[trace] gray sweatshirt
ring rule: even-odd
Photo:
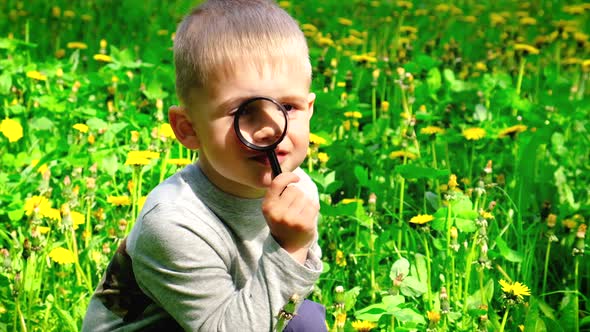
[[[322,271],[321,251],[315,242],[304,265],[297,262],[273,240],[261,211],[262,199],[243,199],[222,192],[209,181],[197,165],[190,165],[157,186],[148,196],[137,221],[127,239],[114,257],[90,302],[83,325],[83,331],[185,330],[190,331],[271,331],[276,324],[278,313],[294,294],[305,298]],[[318,200],[317,189],[312,181],[300,168],[294,172],[302,179],[296,185],[314,200]]]

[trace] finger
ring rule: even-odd
[[[266,194],[266,199],[278,199],[281,195],[287,186],[292,183],[296,183],[301,179],[297,175],[291,172],[285,172],[280,174],[272,180],[270,187]]]

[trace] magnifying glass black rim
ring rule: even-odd
[[[234,116],[234,130],[240,141],[249,148],[258,151],[269,151],[275,149],[278,144],[283,140],[287,132],[288,122],[288,117],[287,112],[283,105],[279,103],[273,99],[268,97],[255,97],[247,100],[240,105],[237,111]],[[282,133],[278,139],[272,144],[267,146],[259,146],[252,143],[247,140],[242,134],[240,130],[239,121],[240,116],[245,110],[245,105],[258,100],[264,100],[269,101],[276,105],[281,112],[282,112],[285,119],[285,124],[284,129]]]

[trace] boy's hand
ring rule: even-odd
[[[316,224],[319,207],[318,203],[310,199],[300,189],[295,186],[288,185],[299,181],[299,177],[293,173],[289,172],[285,172],[280,174],[272,181],[269,189],[266,194],[262,204],[262,210],[271,233],[277,242],[298,261],[303,264],[307,257],[308,250],[316,236]]]

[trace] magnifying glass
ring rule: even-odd
[[[271,98],[265,97],[254,97],[242,103],[235,114],[234,121],[234,129],[240,141],[249,148],[256,151],[265,152],[271,166],[273,178],[282,173],[275,151],[275,149],[285,136],[287,132],[287,123],[288,116],[287,111],[283,105]]]

